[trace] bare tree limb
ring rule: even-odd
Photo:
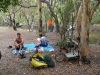
[[[41,1],[44,3],[46,3],[50,11],[52,16],[55,17],[56,16],[53,11],[53,9],[48,1],[44,0]]]
[[[18,12],[21,8],[20,6],[16,11],[9,15],[12,15]]]
[[[20,5],[21,7],[26,8],[36,7],[38,6],[28,6]]]
[[[98,7],[100,3],[100,1],[98,1],[91,11],[90,17],[90,21],[91,20],[94,13]]]

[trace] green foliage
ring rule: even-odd
[[[92,26],[94,24],[100,24],[100,13],[99,15],[100,9],[100,4],[97,10],[96,10],[92,18],[91,22]],[[98,1],[92,0],[91,3],[91,9],[93,9],[93,8],[97,2]]]
[[[68,23],[70,22],[70,17],[72,13],[73,11],[74,13],[74,7],[72,1],[73,0],[66,0],[68,1],[65,0],[61,0],[59,7],[58,5],[59,9],[60,13],[59,12],[60,19],[64,27],[65,24],[65,26],[69,24]]]
[[[6,12],[8,7],[10,6],[8,5],[13,5],[14,6],[19,4],[19,0],[0,0],[0,11],[2,11]]]
[[[100,41],[100,34],[98,33],[94,33],[96,34],[90,34],[89,40],[90,44],[96,44],[99,39]]]
[[[99,7],[95,13],[94,14],[92,19],[91,24],[100,24],[100,12],[99,14],[100,10],[100,5]]]
[[[88,43],[92,44],[96,44],[98,40],[99,39],[97,39],[94,37],[90,37],[89,40],[90,42]]]
[[[60,13],[58,14],[60,18],[58,19],[61,21],[60,32],[59,32],[61,36],[61,39],[65,39],[66,35],[65,35],[67,31],[68,27],[68,25],[72,25],[72,15],[74,11],[74,7],[73,2],[72,0],[63,1],[65,0],[61,1],[60,5],[62,6],[59,6],[60,11],[59,9]],[[74,21],[74,20],[73,19],[73,21]]]
[[[63,39],[57,42],[57,46],[59,46],[61,48],[65,49],[73,47],[73,43],[70,38],[65,38],[67,39]]]
[[[19,5],[19,3],[24,6],[29,7],[27,6],[32,6],[37,5],[37,0],[0,0],[0,11],[8,12],[7,11],[8,9],[11,15],[12,13],[11,17],[13,18],[13,12],[17,12],[15,14],[15,18],[16,22],[25,23],[26,23],[26,20],[24,15],[23,15],[22,10],[28,11],[26,12],[23,11],[27,16],[27,12],[28,14],[29,19],[31,15],[30,14],[31,11],[33,15],[34,13],[34,24],[37,24],[38,22],[38,11],[37,7],[33,7],[27,8],[22,7],[23,8],[19,9],[20,7],[15,5]],[[50,1],[51,6],[53,9],[53,11],[56,15],[60,24],[60,32],[61,34],[65,34],[66,30],[66,29],[69,27],[67,26],[72,24],[72,12],[73,14],[75,12],[74,7],[73,0],[48,0],[46,1]],[[54,18],[51,17],[51,15],[50,11],[45,3],[42,3],[42,17],[43,25],[46,24],[48,19],[52,18],[53,22],[54,25],[55,23]],[[100,23],[100,13],[99,15],[100,9],[100,5],[99,7],[95,13],[94,12],[93,18],[91,22],[91,24],[98,23]],[[80,5],[82,1],[83,0],[76,0],[76,2],[77,10],[78,10]],[[2,23],[4,19],[2,19],[6,17],[6,15],[9,15],[9,13],[5,13],[7,14],[3,14],[3,18],[2,16],[0,16],[1,17],[0,19],[0,23]],[[93,8],[93,7],[96,3],[96,1],[95,0],[91,0],[91,8]],[[12,9],[12,6],[10,9],[9,5],[13,6],[17,6],[16,7]],[[18,2],[21,1],[23,2]]]

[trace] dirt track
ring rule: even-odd
[[[54,52],[47,53],[50,54],[55,63],[55,67],[53,68],[39,69],[41,70],[35,69],[31,69],[29,66],[29,56],[30,58],[31,54],[26,54],[26,58],[22,59],[19,59],[17,55],[12,55],[11,50],[6,48],[8,47],[8,46],[13,44],[13,40],[16,36],[16,33],[19,32],[22,34],[23,39],[25,39],[25,43],[36,43],[36,38],[38,37],[38,33],[34,32],[29,32],[22,30],[14,31],[10,29],[2,27],[0,27],[0,51],[2,52],[2,56],[3,55],[1,60],[0,61],[0,75],[100,75],[100,46],[98,46],[90,45],[89,54],[91,62],[91,67],[90,67],[87,65],[83,65],[83,64],[80,66],[77,65],[77,62],[74,62],[64,61],[60,63],[56,62],[54,58],[55,54],[56,53],[58,49],[55,47],[54,46],[55,50]],[[54,44],[57,40],[56,39],[58,38],[58,34],[56,33],[47,33],[46,36],[50,44]]]

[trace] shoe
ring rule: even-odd
[[[16,49],[14,54],[18,54],[17,53]]]
[[[13,47],[9,45],[7,48],[10,49]]]
[[[23,58],[27,58],[26,57],[23,53],[22,56]]]
[[[22,59],[22,56],[19,52],[19,58]]]
[[[21,54],[21,51],[19,49],[19,54]]]
[[[19,54],[19,58],[22,59],[27,57],[23,54]]]

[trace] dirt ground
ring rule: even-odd
[[[60,63],[56,62],[55,59],[55,55],[58,51],[59,50],[55,47],[54,46],[55,51],[53,52],[49,52],[45,53],[45,52],[42,54],[49,54],[51,56],[55,63],[55,67],[53,68],[37,69],[33,69],[29,67],[29,57],[31,56],[30,52],[29,54],[25,54],[26,58],[22,59],[19,58],[18,55],[14,55],[11,53],[11,49],[7,49],[8,46],[13,44],[13,40],[16,36],[16,33],[20,32],[21,33],[23,38],[25,41],[25,43],[36,43],[37,40],[35,39],[38,37],[38,33],[36,32],[30,32],[23,30],[18,29],[18,31],[14,31],[11,29],[6,28],[2,27],[0,27],[0,50],[2,53],[2,58],[0,60],[0,75],[100,75],[100,44],[99,46],[91,45],[89,47],[89,57],[91,61],[91,66],[83,64],[82,64],[79,66],[77,62],[73,61],[67,61],[67,60]],[[50,44],[54,44],[57,40],[58,37],[59,39],[59,35],[55,32],[51,32],[53,33],[46,33],[46,37],[48,40]]]

